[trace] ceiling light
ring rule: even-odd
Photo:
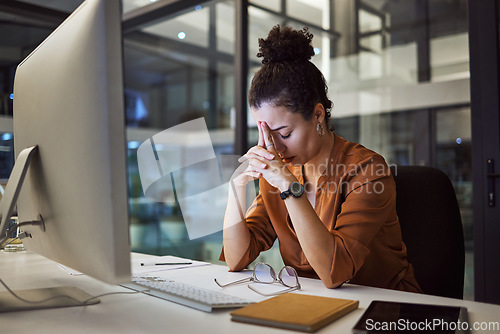
[[[2,134],[2,135],[1,139],[5,141],[11,140],[13,137],[14,136],[10,133],[6,133]]]

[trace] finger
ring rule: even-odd
[[[262,177],[262,173],[258,172],[251,171],[247,172],[245,174],[252,177],[257,179]]]
[[[247,172],[248,171],[252,171],[254,167],[251,166],[249,162],[250,161],[245,161],[237,167],[233,174],[233,177],[235,177],[243,174]]]
[[[262,177],[262,173],[258,172],[250,171],[248,171],[243,173],[244,175],[249,176],[255,179],[258,179]]]
[[[274,158],[276,154],[274,154],[269,151],[266,148],[258,146],[254,146],[246,153],[249,154],[253,154],[266,158],[270,160],[274,159]]]
[[[262,129],[262,125],[260,121],[258,121],[257,124],[259,134],[258,145],[258,146],[263,147],[265,147],[264,136]]]
[[[265,158],[269,160],[273,160],[275,156],[275,155],[264,148],[259,146],[254,146],[244,155],[239,158],[238,161],[240,163],[247,160],[251,158],[256,158],[260,157]]]
[[[250,164],[246,166],[246,168],[240,173],[243,175],[250,176],[254,178],[258,178],[262,177],[262,173],[256,168]]]
[[[261,157],[257,157],[255,158],[251,158],[243,162],[236,170],[237,174],[242,174],[247,171],[251,171],[258,172],[266,170],[269,166],[268,163],[269,160],[267,160]]]
[[[262,173],[256,171],[247,164],[244,163],[239,166],[236,170],[231,177],[231,182],[236,185],[240,186],[244,186],[248,183],[248,179],[246,178],[254,179],[258,179],[262,177]]]
[[[249,161],[249,165],[253,168],[259,170],[266,169],[268,166],[269,165],[265,162],[261,161],[257,159],[252,159],[250,160]]]
[[[262,128],[264,140],[265,145],[266,149],[272,153],[276,153],[276,150],[274,146],[274,141],[270,130],[267,124],[268,123],[262,122]]]
[[[268,166],[266,159],[260,158],[252,158],[245,161],[242,163],[245,165],[259,169],[266,169]]]

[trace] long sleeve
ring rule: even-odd
[[[250,232],[250,243],[247,250],[234,270],[235,271],[239,271],[244,269],[257,258],[260,252],[270,249],[273,245],[277,237],[268,215],[261,193],[260,192],[254,200],[252,204],[247,211],[245,217],[245,222]],[[224,247],[220,257],[221,262],[225,260],[224,253]]]
[[[370,160],[361,163],[346,173],[340,180],[339,190],[335,195],[331,192],[330,197],[338,197],[333,203],[330,198],[325,198],[324,204],[340,206],[333,215],[324,207],[320,209],[320,218],[329,224],[330,232],[334,239],[333,261],[331,265],[331,281],[328,286],[337,286],[354,278],[366,262],[367,256],[374,256],[372,247],[377,235],[382,236],[387,233],[391,234],[387,246],[397,249],[402,247],[401,237],[398,235],[399,225],[395,209],[395,184],[385,162]],[[335,184],[325,186],[326,192],[322,197],[328,197],[328,193]],[[384,285],[389,282],[377,282],[377,285]],[[397,261],[393,265],[400,267],[401,263]],[[385,257],[389,254],[377,254]],[[391,227],[396,228],[393,232]]]

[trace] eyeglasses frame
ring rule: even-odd
[[[246,282],[254,282],[266,284],[271,284],[278,283],[288,288],[288,289],[274,293],[266,294],[259,291],[249,284],[247,286],[248,288],[257,293],[264,296],[273,296],[301,289],[301,287],[296,270],[290,266],[285,266],[281,268],[277,276],[274,269],[267,263],[259,262],[254,267],[252,276],[248,277],[225,284],[220,284],[215,277],[214,279],[215,283],[222,288],[232,285],[239,284]],[[267,266],[270,270],[270,275],[273,280],[272,282],[265,282],[258,279],[256,275],[256,268],[260,265]],[[291,269],[295,275],[296,282],[296,286],[291,286],[285,283],[282,279],[282,274],[284,269]]]

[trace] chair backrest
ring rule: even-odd
[[[403,241],[407,245],[408,260],[414,268],[416,278],[424,293],[434,295],[456,298],[463,298],[465,252],[462,222],[454,188],[446,174],[436,168],[420,166],[392,166],[391,170],[396,183],[397,199],[396,203],[398,216],[400,221]]]

